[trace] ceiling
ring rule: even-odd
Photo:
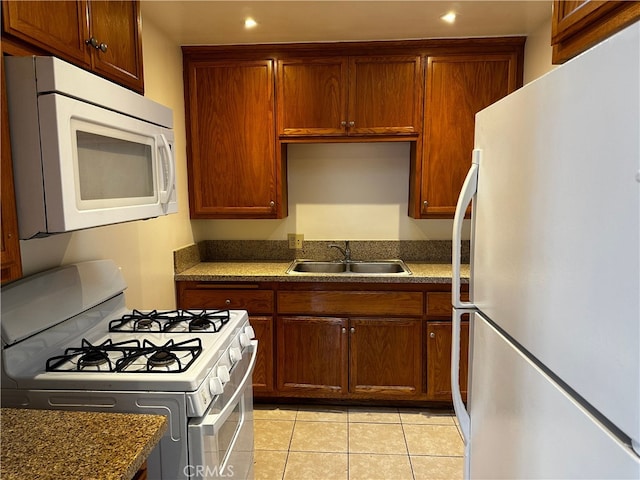
[[[474,0],[452,1],[380,1],[349,1],[208,1],[142,0],[142,22],[149,21],[180,45],[342,41],[428,38],[526,35],[536,30],[551,17],[551,0],[507,1],[484,1]],[[446,23],[439,18],[452,10],[459,15],[453,25]],[[259,24],[251,30],[244,29],[244,19],[249,16],[256,20]]]

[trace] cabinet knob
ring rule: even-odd
[[[101,42],[97,48],[104,53],[106,53],[108,47],[107,44]]]
[[[231,304],[231,300],[230,299],[226,299],[225,302],[226,305],[230,305]]]
[[[428,207],[428,201],[424,200],[426,201],[423,201],[423,205],[424,207]]]
[[[350,121],[349,123],[349,127],[353,127],[355,126],[355,122],[354,121]]]
[[[271,208],[275,207],[275,203],[274,201],[270,201],[270,202],[269,204]]]
[[[435,338],[436,336],[434,332],[431,332],[430,334],[430,338]]]
[[[346,329],[344,326],[342,329],[342,333],[345,334],[346,334]]]
[[[97,39],[93,37],[92,37],[85,41],[85,44],[89,45],[97,49],[98,47],[99,49],[99,43]]]
[[[341,126],[344,127],[348,124],[347,123],[346,121],[341,121]]]
[[[355,329],[356,328],[352,327],[350,329],[351,334],[354,334],[355,333]]]

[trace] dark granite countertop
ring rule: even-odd
[[[80,480],[93,479],[109,480],[122,479],[131,479],[141,467],[168,427],[167,417],[156,415],[1,408],[1,455],[0,476],[3,480],[20,479]]]

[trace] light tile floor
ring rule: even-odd
[[[255,480],[402,480],[461,479],[463,467],[463,442],[455,416],[448,411],[395,408],[272,405],[256,404],[254,408],[255,430]]]

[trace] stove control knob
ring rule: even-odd
[[[236,347],[231,347],[229,351],[229,357],[232,364],[236,363],[242,359],[242,354],[240,348]]]
[[[246,328],[245,326],[244,332],[248,337],[250,339],[254,339],[255,337],[255,332],[253,328],[254,327],[248,326]]]
[[[229,371],[226,366],[218,366],[216,370],[217,375],[223,384],[229,382],[230,380],[230,376]]]
[[[239,340],[241,347],[246,347],[250,345],[251,344],[251,340],[249,336],[245,333],[241,333],[239,336]]]
[[[218,377],[214,377],[210,379],[209,384],[209,389],[212,395],[217,395],[222,394],[224,390],[222,381]]]

